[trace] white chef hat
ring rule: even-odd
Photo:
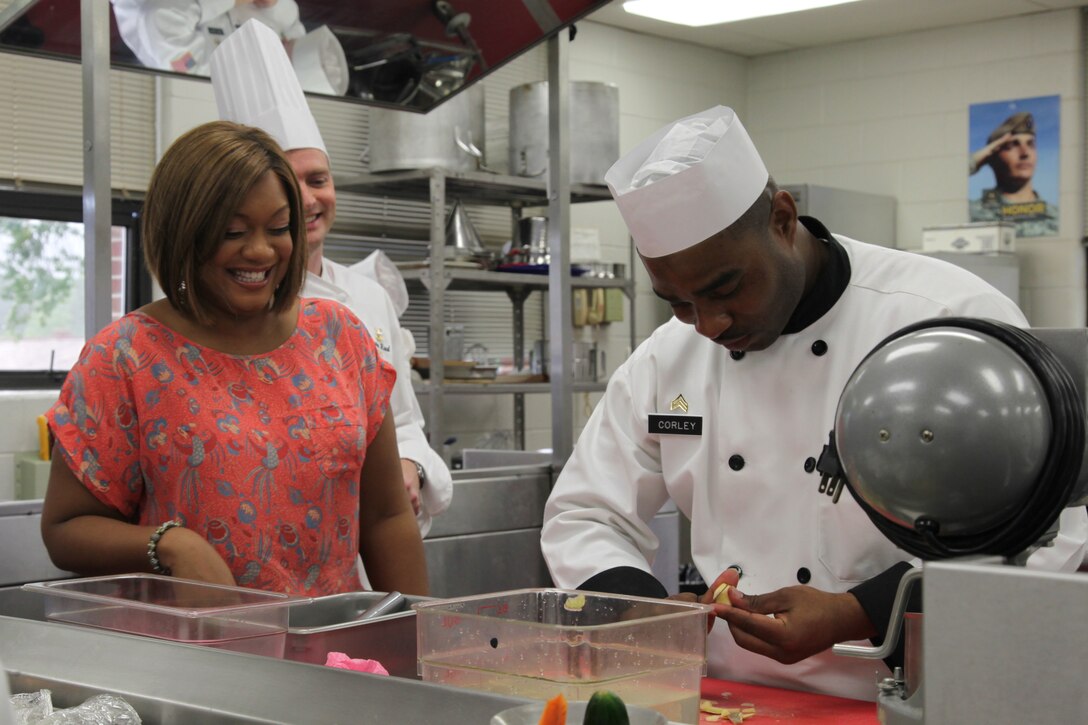
[[[343,48],[338,39],[327,25],[322,25],[294,41],[291,58],[293,67],[302,87],[307,91],[342,96],[347,92],[350,80],[346,57]]]
[[[251,19],[229,35],[211,55],[210,73],[219,114],[222,119],[260,128],[272,136],[285,151],[302,148],[316,148],[327,154],[327,150],[282,42],[275,32],[259,21]]]
[[[690,247],[729,227],[748,210],[766,187],[769,175],[751,139],[733,109],[718,106],[677,121],[661,129],[615,163],[604,176],[640,254],[645,257],[662,257]]]

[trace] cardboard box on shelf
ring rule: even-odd
[[[922,250],[926,252],[936,251],[966,253],[1015,253],[1016,226],[1008,222],[981,222],[959,225],[928,227],[923,229]]]

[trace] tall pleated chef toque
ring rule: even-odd
[[[220,119],[257,127],[268,133],[286,151],[303,148],[318,148],[327,155],[327,151],[298,79],[280,39],[275,32],[259,21],[251,19],[227,37],[211,55],[210,74]]]
[[[677,121],[661,129],[615,163],[604,176],[640,254],[649,258],[665,256],[688,248],[703,241],[733,224],[748,210],[765,188],[769,175],[751,139],[733,109],[718,106]]]

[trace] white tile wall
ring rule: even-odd
[[[1022,260],[1021,303],[1033,326],[1083,326],[1085,322],[1085,259],[1079,240],[1084,224],[1084,60],[1079,9],[1040,13],[1006,20],[891,36],[758,57],[748,61],[746,107],[742,117],[773,175],[781,182],[821,184],[895,196],[898,200],[897,247],[919,249],[923,227],[967,222],[968,105],[1021,97],[1061,95],[1061,235],[1056,239],[1018,239],[1018,253]]]
[[[6,422],[0,429],[0,453],[11,453],[38,450],[39,444],[37,417],[47,411],[57,399],[57,391],[0,391],[0,418]]]

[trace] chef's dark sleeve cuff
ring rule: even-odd
[[[879,634],[870,640],[874,646],[880,646],[886,637],[893,605],[900,580],[904,574],[912,568],[908,562],[900,562],[876,576],[849,590],[857,599]],[[891,670],[904,664],[904,643],[901,628],[899,638],[894,650],[884,661]],[[912,586],[908,599],[907,612],[921,612],[921,581]]]
[[[577,587],[578,590],[655,598],[666,598],[668,593],[664,586],[654,577],[650,574],[634,567],[617,567],[597,574],[587,580]]]

